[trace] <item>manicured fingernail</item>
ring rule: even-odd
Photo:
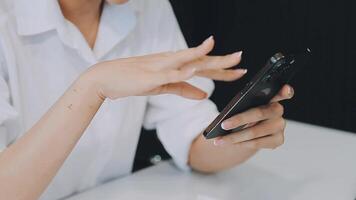
[[[230,130],[231,129],[231,125],[229,121],[224,121],[221,125],[222,129],[226,130]]]
[[[248,70],[246,69],[237,69],[236,72],[240,74],[246,74]]]
[[[291,99],[294,95],[294,89],[293,88],[289,86],[288,89],[289,87],[288,91],[288,95]]]
[[[223,139],[219,138],[220,139],[215,139],[214,142],[215,147],[216,146],[220,146],[225,144],[225,141]]]
[[[240,58],[241,57],[243,52],[241,51],[233,53],[233,56],[237,56],[235,57]]]
[[[211,41],[212,39],[213,41],[213,36],[212,35],[204,41],[203,44],[205,44]]]

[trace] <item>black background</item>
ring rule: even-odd
[[[247,68],[249,72],[243,79],[230,83],[216,82],[216,90],[211,98],[221,110],[227,103],[264,64],[268,58],[278,51],[294,52],[309,46],[313,51],[312,61],[293,79],[292,83],[296,93],[294,100],[284,102],[286,118],[348,131],[356,132],[356,66],[354,60],[356,56],[356,1],[347,0],[241,0],[170,0],[189,46],[195,46],[209,36],[214,35],[216,42],[216,46],[212,54],[219,55],[243,50],[243,61],[238,67]],[[142,168],[142,161],[155,154],[161,154],[163,158],[169,157],[163,151],[153,132],[143,131],[138,149],[135,169]]]

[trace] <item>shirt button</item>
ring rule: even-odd
[[[161,162],[162,161],[162,157],[159,155],[155,155],[150,158],[150,163],[154,165],[155,165]]]

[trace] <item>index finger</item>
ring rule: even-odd
[[[225,130],[231,130],[238,127],[248,124],[257,122],[273,118],[277,118],[283,115],[284,110],[282,105],[278,103],[271,103],[271,104],[258,107],[254,108],[252,108],[242,113],[240,113],[229,118],[222,122],[221,127]]]
[[[214,45],[214,41],[213,36],[210,36],[209,38],[205,40],[202,44],[196,47],[191,48],[182,50],[180,50],[170,55],[171,58],[174,63],[172,66],[175,68],[179,67],[189,62],[202,58],[202,57],[207,55],[213,49]]]

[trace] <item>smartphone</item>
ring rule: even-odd
[[[283,53],[277,53],[268,60],[266,64],[254,77],[249,83],[247,83],[243,90],[236,95],[228,104],[216,118],[206,129],[203,134],[208,139],[227,135],[241,130],[247,125],[243,125],[232,130],[227,131],[221,128],[221,124],[223,121],[237,114],[245,111],[251,108],[263,105],[268,104],[273,97],[278,94],[282,87],[289,82],[296,72],[302,68],[308,61],[311,55],[311,49],[306,49],[304,53],[284,55]]]

